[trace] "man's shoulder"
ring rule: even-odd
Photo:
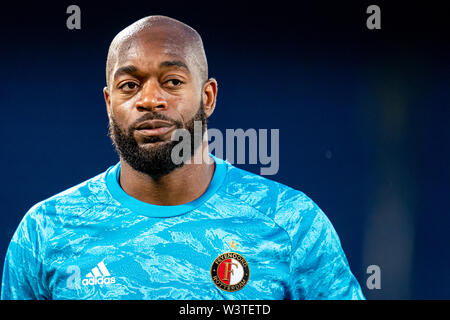
[[[234,198],[256,209],[270,219],[280,227],[285,230],[293,242],[299,241],[309,235],[313,238],[315,233],[323,231],[330,232],[334,232],[331,222],[322,210],[311,198],[301,191],[288,186],[284,184],[229,165],[228,178],[223,190]]]
[[[30,208],[26,215],[32,218],[42,218],[42,215],[51,216],[63,213],[80,214],[96,204],[109,201],[110,197],[106,187],[105,179],[106,171],[105,171],[76,185],[47,198],[37,203]]]
[[[251,194],[254,196],[266,197],[268,196],[272,197],[276,194],[290,190],[295,193],[301,193],[301,191],[296,190],[284,184],[271,179],[243,169],[242,169],[228,163],[227,179],[225,180],[227,192],[238,194]]]
[[[300,219],[300,215],[304,215],[317,213],[318,207],[305,193],[284,184],[248,171],[229,165],[227,176],[223,190],[225,192],[255,208],[269,217],[282,222],[287,219]]]

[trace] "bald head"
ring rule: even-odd
[[[107,58],[106,69],[106,81],[109,88],[113,71],[120,62],[120,59],[134,50],[134,47],[145,44],[151,48],[152,45],[162,47],[163,51],[169,55],[174,54],[183,54],[189,65],[193,66],[201,82],[208,80],[208,70],[207,61],[201,37],[193,28],[175,19],[163,16],[149,16],[135,22],[116,35],[110,45]]]

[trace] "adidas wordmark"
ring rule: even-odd
[[[82,284],[85,286],[92,285],[103,284],[107,285],[115,283],[115,277],[112,277],[109,272],[105,265],[102,261],[87,274],[85,279],[82,280]]]

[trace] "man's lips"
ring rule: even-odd
[[[147,136],[157,136],[165,134],[169,132],[175,128],[175,125],[169,122],[160,120],[149,120],[143,122],[136,126],[136,131],[140,134]]]

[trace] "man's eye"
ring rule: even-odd
[[[179,85],[183,84],[183,82],[177,79],[171,79],[166,82],[169,83],[169,85],[173,87],[174,86],[181,86]]]
[[[133,82],[127,82],[119,87],[121,88],[119,89],[128,90],[134,90],[137,86],[137,84]]]

